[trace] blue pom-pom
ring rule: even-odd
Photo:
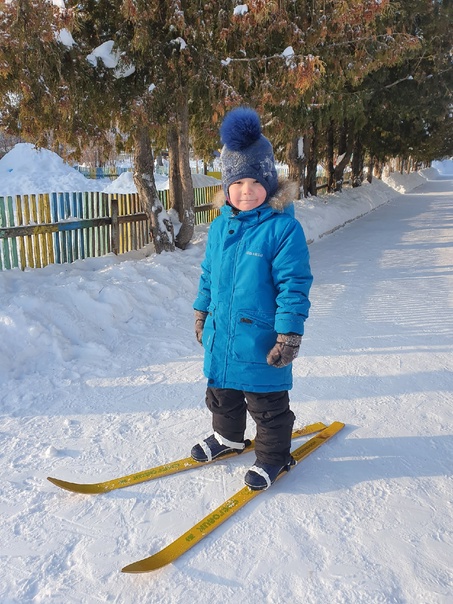
[[[260,138],[261,134],[261,126],[258,114],[252,108],[237,108],[227,114],[220,128],[221,141],[230,151],[239,151],[244,150]]]

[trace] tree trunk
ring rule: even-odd
[[[362,185],[363,179],[363,147],[360,136],[360,133],[356,133],[354,138],[354,142],[352,160],[351,164],[352,172],[351,176],[352,182],[352,187],[356,188]]]
[[[169,206],[171,209],[170,215],[173,223],[174,232],[176,239],[182,224],[177,208],[182,198],[182,186],[181,177],[179,169],[179,153],[178,126],[175,118],[174,121],[170,122],[167,127],[168,170],[169,188]]]
[[[174,242],[174,235],[172,223],[163,207],[157,192],[154,177],[154,163],[149,130],[143,123],[137,127],[134,143],[134,171],[133,175],[139,198],[140,203],[143,210],[147,215],[151,224],[150,233],[155,252],[159,254],[163,251],[174,251],[175,247]]]
[[[334,176],[335,172],[334,159],[334,123],[331,119],[327,132],[327,147],[326,151],[327,157],[327,169],[328,175],[327,188],[327,192],[330,193],[334,190]]]
[[[374,160],[373,172],[374,176],[382,180],[382,176],[384,168],[384,162],[380,161],[377,157]]]
[[[367,167],[367,174],[366,176],[367,182],[371,184],[372,183],[373,175],[373,171],[374,161],[372,157],[370,156],[368,160]]]
[[[176,234],[176,247],[185,249],[193,236],[195,220],[194,203],[194,195],[189,156],[189,119],[187,99],[185,97],[178,105],[177,113],[174,120],[169,126],[167,138],[169,151],[169,160],[170,170],[169,174],[170,192],[170,202],[171,208],[178,218],[178,228]]]
[[[344,177],[344,171],[350,161],[353,148],[353,136],[349,133],[348,128],[349,128],[347,120],[345,120],[340,133],[339,150],[339,154],[334,172],[334,191],[341,191],[342,189]]]
[[[286,145],[286,158],[289,168],[289,179],[298,183],[298,199],[300,199],[304,183],[304,174],[306,159],[302,148],[303,142],[302,137],[295,137]]]
[[[307,158],[306,169],[306,173],[304,183],[304,194],[306,198],[309,195],[317,196],[317,184],[316,180],[317,176],[317,143],[318,145],[317,136],[317,129],[314,123],[312,124],[309,135],[304,138],[304,153]]]

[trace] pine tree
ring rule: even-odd
[[[447,2],[436,2],[420,1],[406,4],[397,17],[407,30],[417,36],[420,41],[419,50],[396,66],[384,67],[377,72],[373,81],[365,82],[368,90],[367,111],[369,126],[365,133],[365,143],[371,156],[376,158],[378,165],[390,157],[413,158],[416,162],[427,161],[453,154],[451,109],[452,103],[453,71],[451,63],[451,40],[453,36],[452,6]]]
[[[95,88],[90,95],[79,91],[88,91],[91,70],[87,61],[76,67],[74,50],[62,42],[61,33],[74,26],[76,19],[74,11],[61,9],[49,2],[33,2],[29,0],[0,2],[1,17],[0,62],[0,124],[5,130],[42,145],[49,145],[51,140],[66,142],[74,147],[75,155],[80,147],[82,136],[88,136],[102,145],[107,120],[102,123],[90,119],[92,109],[98,106],[101,116],[106,106],[104,97]]]
[[[0,47],[2,125],[41,145],[48,146],[51,139],[72,146],[74,156],[78,155],[88,140],[101,148],[111,143],[106,133],[114,131],[121,146],[135,149],[136,160],[134,178],[143,208],[150,218],[156,252],[174,249],[174,234],[169,217],[163,208],[156,191],[153,173],[153,144],[161,148],[174,141],[170,153],[173,165],[171,201],[181,225],[175,242],[184,248],[192,236],[194,224],[194,200],[189,161],[189,113],[190,91],[188,83],[206,78],[206,67],[203,62],[209,57],[209,49],[203,47],[203,37],[209,39],[208,30],[203,27],[203,19],[215,13],[215,7],[198,3],[103,0],[67,1],[65,9],[54,6],[49,2],[33,3],[26,0],[14,0],[4,5],[3,20],[4,35]]]

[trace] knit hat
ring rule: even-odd
[[[229,187],[232,183],[243,178],[252,178],[258,181],[266,190],[268,199],[276,193],[278,186],[278,179],[275,165],[272,145],[266,137],[262,134],[259,116],[252,108],[241,107],[228,112],[220,128],[221,141],[224,146],[221,153],[223,190],[227,199]]]

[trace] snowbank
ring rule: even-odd
[[[36,149],[31,143],[19,143],[0,160],[0,196],[8,196],[46,193],[55,192],[89,191],[98,191],[102,185],[99,181],[87,179],[78,171],[67,164],[58,154],[46,149]]]
[[[103,188],[103,193],[136,193],[137,191],[133,178],[133,173],[130,171],[123,173],[109,184]],[[163,190],[168,189],[168,179],[167,177],[156,173],[154,176],[157,190]]]
[[[434,180],[439,177],[439,172],[433,168],[429,168],[408,174],[406,173],[393,172],[388,174],[383,174],[382,181],[384,182],[397,191],[401,193],[406,193],[412,190],[416,187],[426,182],[426,180]]]
[[[451,159],[447,159],[440,161],[433,161],[432,163],[432,167],[437,170],[442,175],[453,175],[453,158],[449,158]]]
[[[346,224],[364,215],[399,195],[392,187],[375,178],[371,184],[367,182],[355,189],[345,188],[342,192],[310,198],[295,202],[295,208],[296,216],[303,226],[306,237],[309,243],[331,233]]]

